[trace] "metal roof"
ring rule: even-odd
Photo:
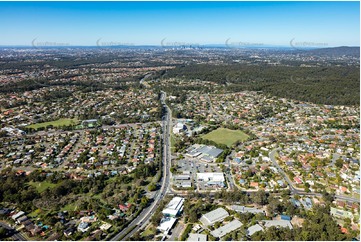
[[[211,232],[211,234],[215,237],[220,238],[229,233],[239,228],[243,225],[239,220],[235,219],[229,223]]]
[[[263,231],[263,229],[259,224],[255,224],[257,225],[254,225],[248,228],[247,233],[248,236],[251,236],[255,233],[259,231]]]
[[[210,212],[203,215],[200,220],[203,224],[207,226],[213,224],[218,221],[220,221],[229,216],[229,214],[225,209],[221,208],[218,208]]]
[[[190,233],[189,236],[190,237],[186,240],[189,241],[207,241],[207,235],[203,234],[198,234]]]

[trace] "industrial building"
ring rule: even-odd
[[[221,208],[218,208],[210,212],[203,215],[202,216],[200,219],[203,225],[207,226],[212,225],[217,222],[219,221],[223,221],[225,218],[229,216],[229,214],[225,209]]]

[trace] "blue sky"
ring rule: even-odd
[[[74,45],[91,45],[112,43],[142,45],[160,45],[162,40],[164,44],[180,43],[203,44],[224,44],[228,39],[230,43],[260,43],[264,45],[280,45],[287,46],[293,38],[295,42],[320,43],[330,46],[359,46],[360,40],[360,9],[359,2],[0,2],[0,45],[29,45],[33,42],[40,43],[44,42]]]

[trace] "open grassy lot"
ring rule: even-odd
[[[55,126],[53,127],[68,126],[72,125],[76,125],[80,122],[76,119],[73,119],[63,118],[54,121],[39,123],[34,124],[26,126],[28,127],[26,128],[31,128],[36,129],[44,127],[45,128],[50,125]]]
[[[66,204],[68,205],[64,206],[62,210],[65,211],[76,211],[76,210],[78,206],[79,205],[74,204],[76,203],[72,203],[70,204]]]
[[[35,210],[28,214],[30,215],[27,216],[32,217],[37,217],[40,213],[41,215],[42,210],[41,209],[37,209]]]
[[[29,182],[30,185],[37,189],[38,192],[40,193],[44,191],[48,188],[53,188],[57,186],[57,184],[53,184],[53,183],[46,181],[42,181],[44,182]]]
[[[218,129],[211,132],[203,136],[200,138],[210,140],[220,144],[224,144],[228,146],[230,146],[236,142],[237,141],[243,141],[248,140],[249,136],[240,130],[233,130],[222,128],[218,128]]]
[[[142,236],[147,236],[156,234],[156,229],[153,225],[149,225],[149,227],[148,225],[146,229],[142,234]]]

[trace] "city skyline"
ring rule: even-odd
[[[0,2],[0,19],[3,24],[0,46],[73,46],[152,45],[156,46],[203,45],[219,45],[241,47],[250,47],[289,46],[296,45],[303,47],[359,46],[360,41],[359,20],[359,2]]]

